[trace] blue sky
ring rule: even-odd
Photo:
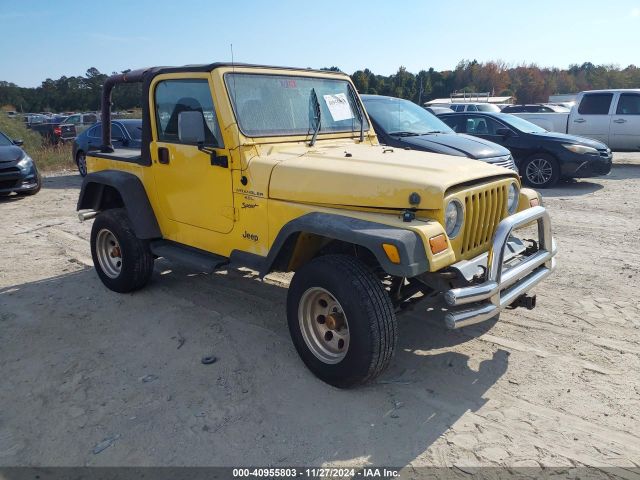
[[[436,70],[451,69],[462,59],[501,60],[514,64],[534,62],[542,66],[566,67],[570,64],[590,61],[597,64],[640,65],[640,0],[586,1],[438,1],[321,1],[177,0],[122,0],[98,1],[74,0],[0,0],[0,78],[24,86],[36,86],[46,78],[57,78],[63,75],[80,75],[93,66],[106,73],[155,65],[177,65],[231,60],[230,43],[234,46],[235,61],[306,67],[338,66],[347,73],[367,67],[380,74],[392,74],[401,64],[413,72],[433,66]]]

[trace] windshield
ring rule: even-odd
[[[345,80],[287,75],[248,74],[243,73],[226,73],[225,81],[241,131],[247,136],[255,137],[291,135],[311,135],[317,125],[315,118],[317,105],[313,100],[312,91],[314,91],[320,107],[320,128],[318,133],[353,132],[360,132],[360,116],[354,93],[349,82]],[[365,117],[364,131],[368,129]]]
[[[500,114],[499,118],[506,123],[525,133],[543,133],[547,131],[543,128],[539,126],[521,118],[510,114]]]
[[[549,108],[555,112],[560,113],[566,113],[570,112],[570,109],[566,107],[557,105],[545,105]]]
[[[140,123],[124,122],[123,124],[130,136],[133,140],[141,140],[142,129],[141,122]]]
[[[6,136],[1,132],[0,133],[0,146],[8,146],[13,145],[13,142]]]
[[[387,134],[408,135],[420,135],[432,133],[453,133],[453,130],[443,122],[423,108],[410,101],[396,98],[384,97],[377,98],[363,98],[367,111],[371,117]]]
[[[477,109],[478,111],[487,112],[499,112],[501,111],[499,107],[493,104],[476,104]]]

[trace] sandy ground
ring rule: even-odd
[[[390,369],[375,384],[344,392],[321,383],[304,368],[290,341],[284,317],[286,290],[279,282],[260,282],[253,274],[236,270],[204,276],[158,260],[152,283],[140,293],[120,296],[104,288],[91,266],[88,241],[90,223],[79,224],[74,211],[81,180],[73,173],[46,178],[42,192],[35,197],[0,200],[0,465],[336,465],[579,466],[583,465],[632,467],[640,465],[640,252],[640,154],[618,154],[610,177],[568,183],[544,193],[559,247],[559,270],[537,289],[538,306],[533,312],[520,309],[503,313],[501,320],[455,332],[443,329],[441,317],[422,306],[400,316],[399,349]],[[219,357],[216,364],[205,366],[199,361],[207,353]]]

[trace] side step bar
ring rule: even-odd
[[[162,257],[172,262],[179,263],[202,272],[210,273],[228,264],[230,259],[201,250],[195,248],[182,245],[166,240],[151,241],[150,248],[153,254],[159,257]]]

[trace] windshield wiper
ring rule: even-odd
[[[314,109],[312,110],[313,116],[310,113],[310,129],[313,121],[317,122],[315,124],[313,135],[310,142],[309,141],[309,146],[313,146],[315,144],[317,136],[321,127],[321,108],[314,88],[312,88],[310,98],[310,107]]]
[[[422,135],[421,133],[405,131],[399,131],[397,132],[389,132],[389,135],[402,137],[411,136],[415,136]]]

